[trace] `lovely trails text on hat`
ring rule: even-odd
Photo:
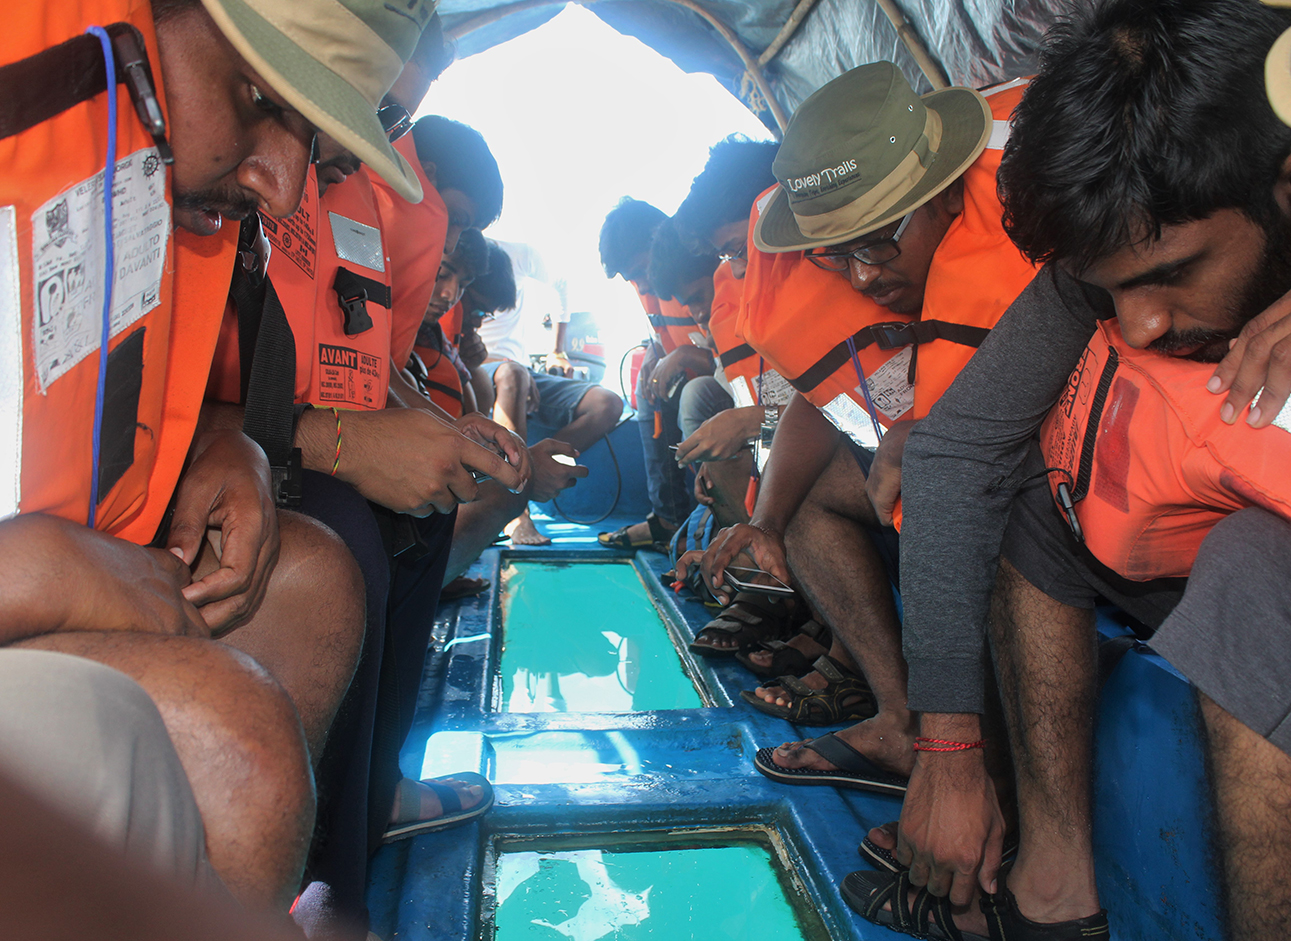
[[[846,176],[858,170],[857,160],[846,159],[834,167],[824,168],[811,174],[785,180],[784,185],[795,194],[804,193],[811,195],[820,195],[835,190],[851,182]]]

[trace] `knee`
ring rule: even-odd
[[[622,412],[623,402],[619,396],[607,389],[598,386],[588,391],[580,403],[579,410],[585,413],[594,416],[598,423],[608,431],[618,420]]]
[[[518,364],[511,361],[506,361],[501,364],[494,373],[493,382],[498,395],[516,392],[525,388],[524,383],[528,380],[527,371]]]
[[[337,631],[353,636],[354,643],[359,643],[364,629],[366,593],[363,574],[354,556],[340,537],[324,524],[300,514],[284,511],[279,513],[281,549],[271,589],[288,593],[296,610],[314,624],[329,623]],[[326,617],[320,618],[315,615],[326,611]]]

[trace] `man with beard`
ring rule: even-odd
[[[1041,70],[1019,108],[1000,173],[1008,233],[1029,257],[1046,265],[925,422],[911,435],[905,455],[903,577],[911,707],[922,711],[922,740],[897,833],[871,832],[909,870],[909,881],[856,872],[843,883],[847,901],[880,924],[894,920],[888,899],[948,923],[995,938],[1106,937],[1109,927],[1095,888],[1091,835],[1091,770],[1096,682],[1093,606],[1099,595],[1120,606],[1199,690],[1233,938],[1281,938],[1291,929],[1291,897],[1284,878],[1291,861],[1291,761],[1286,724],[1291,667],[1284,654],[1291,623],[1291,496],[1289,419],[1227,421],[1208,380],[1243,328],[1290,287],[1291,133],[1270,111],[1262,88],[1263,56],[1289,20],[1256,4],[1111,1],[1080,14],[1049,36]],[[1015,766],[1020,847],[1006,884],[999,866],[1004,825],[982,755],[983,635],[988,609],[991,641]],[[981,915],[963,909],[979,885],[988,892]],[[1219,141],[1207,116],[1224,113],[1228,133]],[[901,897],[910,883],[942,898]],[[1268,315],[1285,317],[1286,297]]]

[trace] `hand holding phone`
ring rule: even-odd
[[[794,589],[770,573],[758,568],[727,565],[724,573],[725,581],[736,590],[779,596],[788,596],[794,593]]]

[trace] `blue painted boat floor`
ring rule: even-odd
[[[553,540],[552,547],[489,548],[468,573],[494,583],[485,595],[444,605],[437,619],[415,720],[400,760],[406,775],[416,778],[468,770],[486,772],[495,782],[496,806],[482,821],[384,847],[374,860],[369,895],[373,931],[382,938],[464,941],[491,937],[493,861],[499,841],[547,836],[604,835],[608,846],[630,833],[759,828],[769,833],[831,939],[887,941],[896,935],[851,913],[837,890],[846,873],[864,867],[856,847],[869,828],[899,817],[900,800],[857,791],[775,784],[755,771],[751,759],[758,748],[823,734],[826,729],[796,727],[743,706],[737,694],[759,682],[732,659],[692,658],[684,646],[711,617],[707,609],[664,588],[658,579],[668,561],[657,552],[619,553],[599,547],[594,534],[639,520],[613,517],[589,528],[538,516],[536,522]],[[1103,691],[1098,739],[1096,839],[1101,900],[1112,913],[1114,939],[1222,938],[1205,827],[1209,814],[1193,700],[1185,682],[1153,653],[1136,651],[1126,656]],[[698,709],[629,713],[496,713],[500,568],[506,559],[589,561],[630,557],[681,650],[682,661],[710,705]],[[1123,630],[1104,614],[1099,626],[1106,634]],[[542,760],[516,764],[517,746]]]

